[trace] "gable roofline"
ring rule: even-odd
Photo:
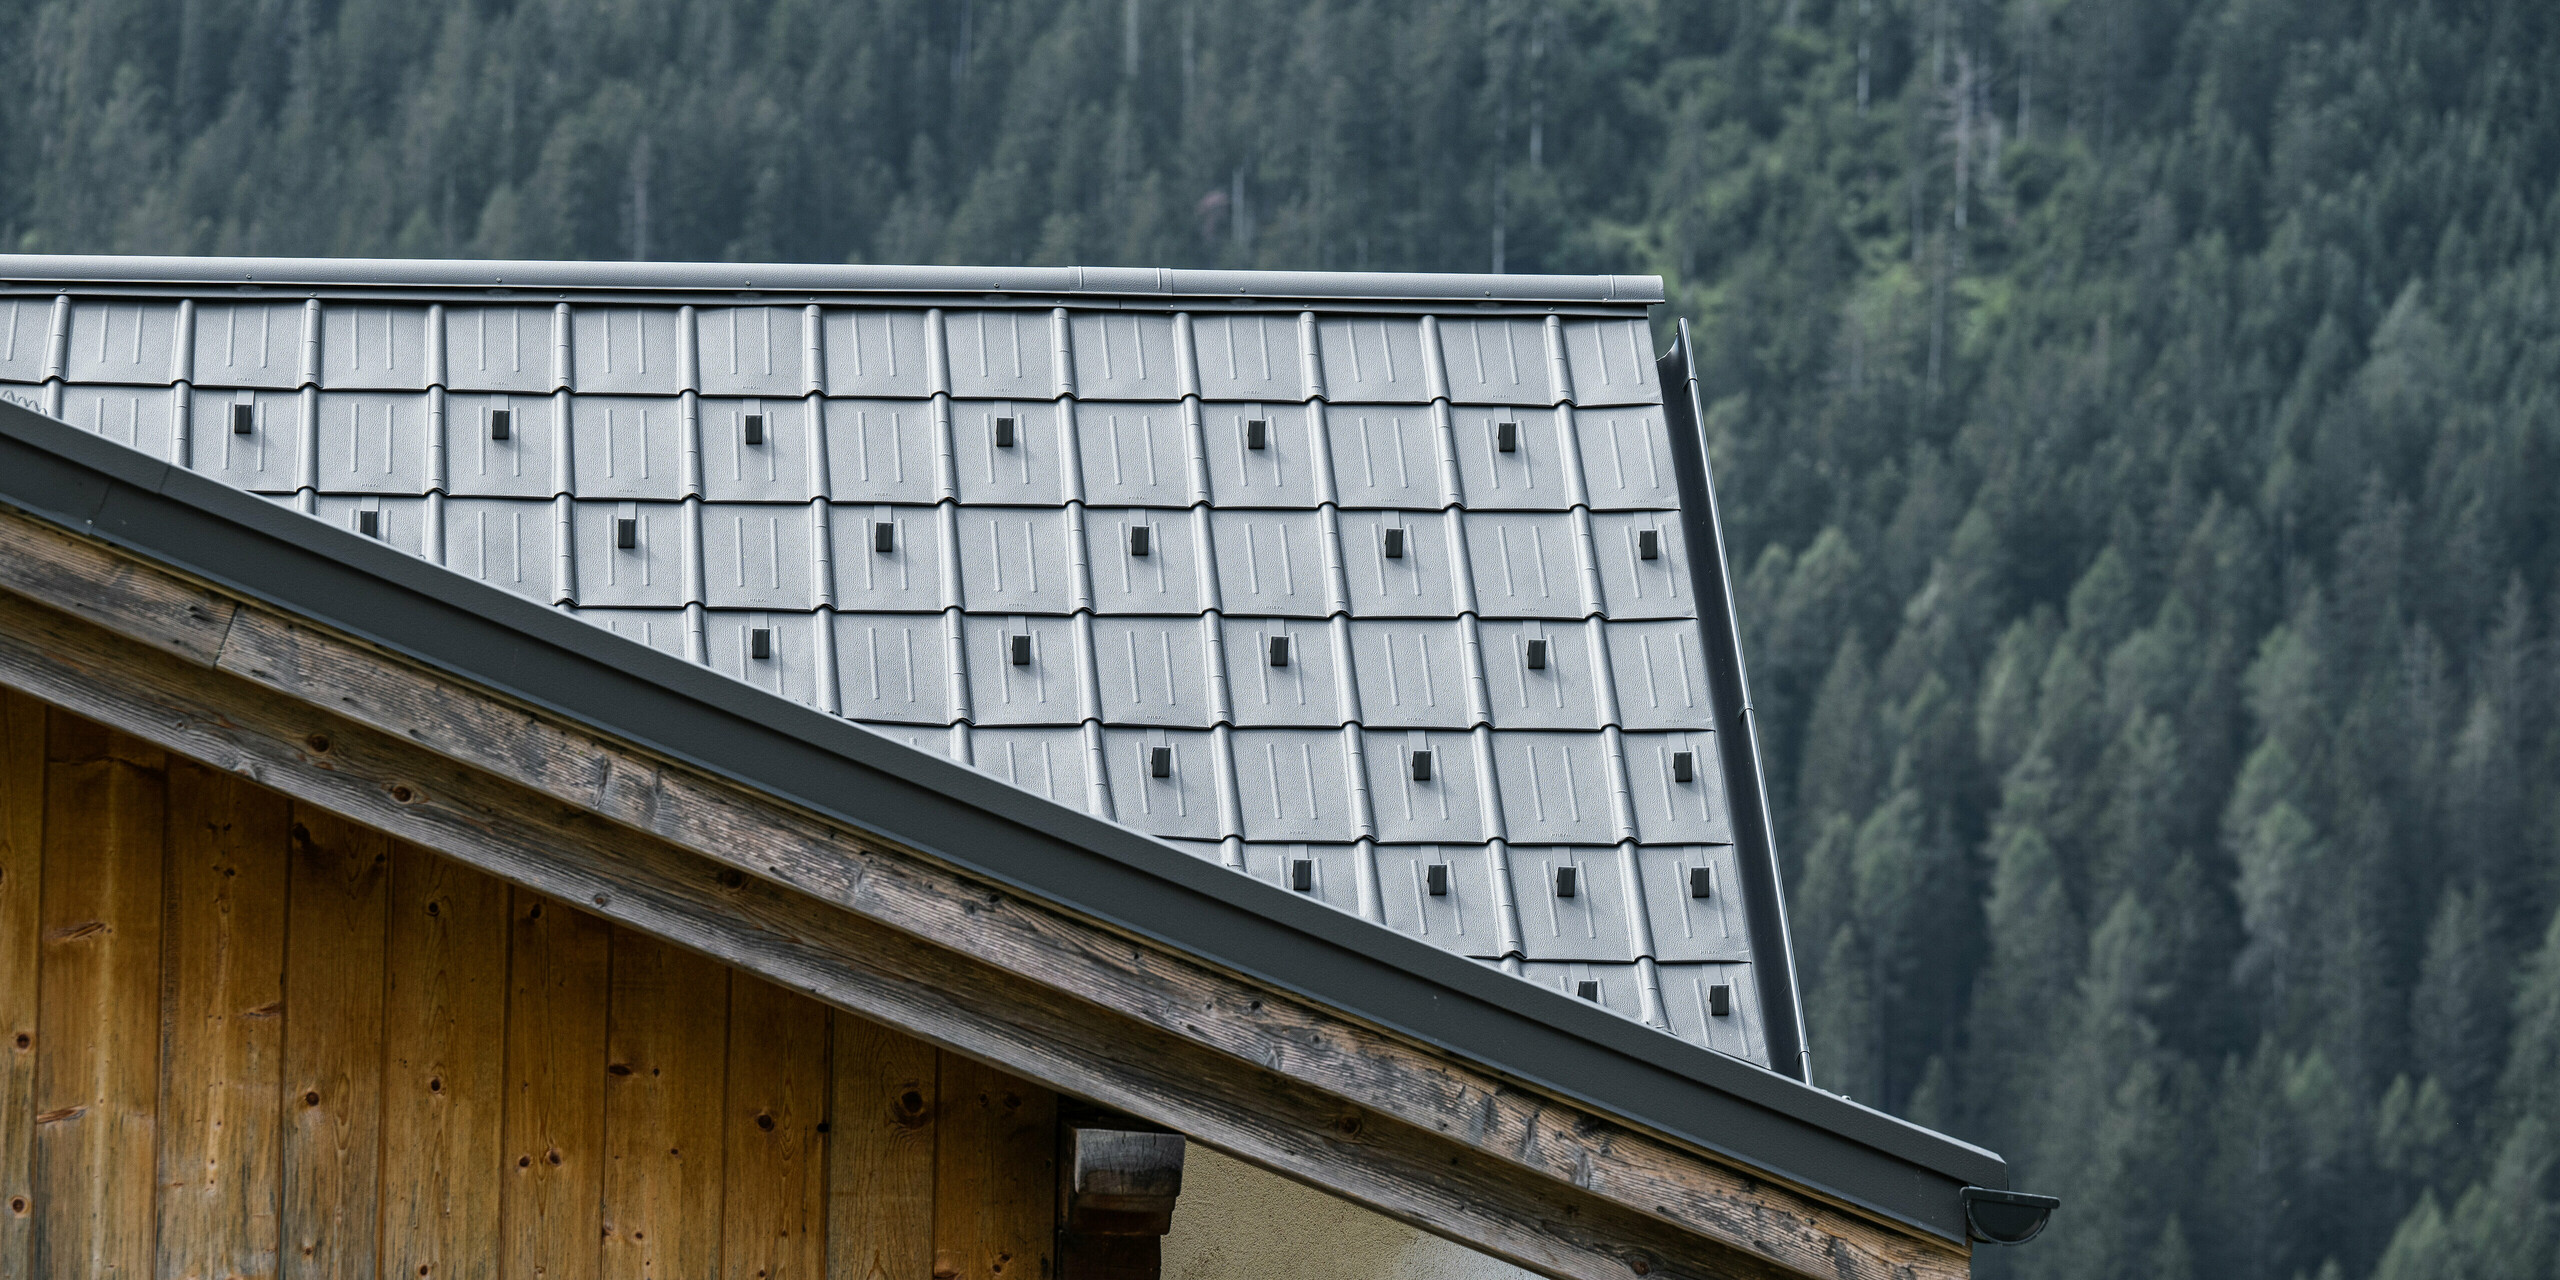
[[[1623,1018],[1270,886],[1244,880],[1153,839],[1019,790],[977,771],[797,704],[17,406],[0,403],[0,502],[141,557],[842,824],[924,852],[963,871],[1376,1026],[1511,1079],[1951,1242],[1965,1239],[1961,1187],[2007,1185],[2000,1157]]]
[[[1446,308],[1450,304],[1641,308],[1666,299],[1659,276],[1246,271],[1111,267],[995,267],[622,262],[0,255],[0,281],[23,287],[99,292],[156,286],[223,287],[245,290],[465,290],[524,299],[542,292],[739,295],[769,302],[795,294],[911,297],[928,304],[936,294],[975,304],[1075,302],[1080,305],[1221,304],[1273,310],[1300,304]]]

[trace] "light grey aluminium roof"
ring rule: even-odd
[[[1803,1079],[1803,1037],[1693,405],[1681,384],[1667,405],[1644,310],[1662,294],[1650,277],[1462,277],[1169,271],[0,257],[0,391],[79,426],[1067,804],[1683,1038]]]

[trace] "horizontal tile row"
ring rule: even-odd
[[[1504,861],[1510,867],[1512,899],[1520,904],[1523,953],[1532,961],[1630,961],[1638,956],[1628,903],[1639,896],[1651,927],[1654,958],[1665,961],[1748,961],[1749,934],[1730,845],[1643,845],[1635,853],[1642,894],[1628,894],[1619,849],[1509,844],[1500,863],[1486,844],[1376,844],[1366,851],[1379,879],[1374,888],[1385,924],[1453,952],[1487,960],[1504,954],[1493,882]],[[1358,845],[1302,843],[1249,843],[1244,846],[1245,873],[1356,914],[1360,911],[1362,860]],[[1175,841],[1206,859],[1220,859],[1220,846],[1209,842]],[[1574,871],[1573,896],[1555,893],[1557,870]]]
[[[687,521],[699,521],[703,602],[716,607],[936,612],[951,606],[984,613],[1192,615],[1211,607],[1239,616],[1448,618],[1469,610],[1487,618],[1574,620],[1604,614],[1614,620],[1694,618],[1685,540],[1670,513],[1610,513],[1591,517],[1596,582],[1580,572],[1573,518],[1558,514],[1342,512],[1339,543],[1328,543],[1319,513],[1234,510],[1176,512],[1107,508],[1081,511],[1050,509],[636,502],[319,495],[312,504],[318,516],[539,600],[616,607],[676,607],[687,603]],[[1453,524],[1466,542],[1467,579],[1462,583],[1450,541]],[[957,582],[945,582],[944,538],[956,538]],[[1204,533],[1215,554],[1204,565],[1198,548]]]
[[[419,495],[431,489],[476,496],[678,499],[689,493],[686,451],[698,437],[700,494],[715,500],[933,502],[942,497],[943,427],[934,401],[347,392],[301,393],[200,387],[187,391],[75,383],[62,389],[62,417],[106,437],[251,489]],[[1678,509],[1660,406],[1576,410],[1453,408],[1447,442],[1427,407],[1324,405],[1335,501],[1347,508],[1565,510],[1576,504],[1564,451],[1576,446],[1584,476],[1583,500],[1596,511]],[[1184,507],[1194,504],[1193,433],[1181,405],[1073,401],[1076,476],[1066,474],[1067,436],[1059,401],[949,401],[954,496],[965,503],[1058,505],[1077,495],[1092,503]],[[1201,407],[1209,502],[1228,507],[1315,507],[1320,500],[1309,405],[1247,403]],[[1454,449],[1460,493],[1446,491],[1443,448]],[[315,446],[306,450],[306,411],[317,414]],[[177,457],[183,417],[188,457]]]
[[[648,306],[495,304],[437,306],[265,298],[191,302],[0,295],[0,379],[278,389],[425,390],[640,394],[925,396],[941,390],[960,396],[1045,399],[1068,393],[1092,398],[1306,400],[1523,405],[1659,403],[1647,323],[1638,318],[1311,316],[1287,310],[1189,317],[1193,361],[1187,368],[1175,314],[1033,308],[953,310],[939,315],[919,310],[814,305]]]

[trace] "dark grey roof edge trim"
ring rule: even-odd
[[[1710,682],[1717,709],[1729,722],[1727,749],[1721,751],[1740,853],[1755,966],[1775,1069],[1810,1085],[1810,1053],[1769,803],[1731,583],[1731,570],[1713,479],[1691,338],[1686,318],[1679,320],[1674,345],[1658,362],[1675,474],[1681,489],[1683,525],[1690,548],[1689,562],[1703,623],[1711,633]]]
[[[0,404],[0,501],[589,725],[941,858],[973,873],[1403,1034],[1507,1076],[1951,1240],[1963,1239],[1962,1185],[2006,1186],[2005,1165],[1996,1155],[1797,1083],[1258,882],[1246,881],[1150,838],[1024,793],[991,777],[598,629],[545,607],[13,405]],[[860,816],[840,807],[847,795],[865,797]]]
[[[476,291],[545,289],[752,292],[945,293],[980,297],[992,293],[1111,297],[1484,302],[1615,303],[1646,306],[1665,300],[1660,277],[1206,270],[1100,267],[987,267],[286,258],[0,255],[0,280],[61,285],[136,283],[206,286],[427,287]]]

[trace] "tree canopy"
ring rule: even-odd
[[[22,251],[1052,263],[1660,273],[1695,331],[1822,1085],[2009,1153],[2020,1185],[2067,1199],[2042,1241],[1983,1259],[1991,1275],[2522,1280],[2560,1272],[2560,683],[2552,678],[2560,549],[2560,5],[2521,0],[501,0],[1,0],[0,243]]]

